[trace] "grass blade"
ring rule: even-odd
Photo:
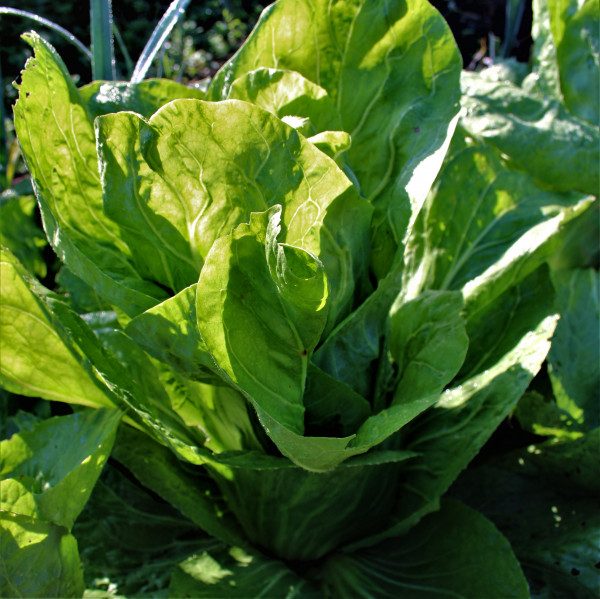
[[[131,83],[138,83],[143,80],[156,55],[168,37],[175,24],[184,13],[191,0],[173,0],[154,30],[139,58],[136,65],[131,78]]]
[[[29,19],[34,21],[58,33],[70,42],[74,44],[86,57],[88,60],[92,61],[92,53],[87,47],[70,32],[54,22],[35,14],[23,10],[4,7],[0,7],[0,14],[12,15]]]
[[[90,0],[91,31],[92,49],[92,75],[94,80],[116,80],[114,50],[112,32],[112,4],[111,0]]]

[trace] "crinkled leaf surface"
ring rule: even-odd
[[[330,283],[330,327],[346,311],[354,290],[354,282],[366,268],[371,209],[336,164],[274,115],[256,106],[237,100],[216,103],[191,100],[177,100],[163,107],[147,123],[131,113],[108,115],[98,120],[105,211],[120,224],[141,269],[158,277],[161,282],[176,291],[196,282],[205,257],[216,239],[231,232],[236,225],[248,221],[250,213],[264,210],[276,204],[283,206],[282,223],[286,242],[315,254],[325,265]]]
[[[32,175],[33,186],[38,200],[47,237],[59,257],[77,275],[109,300],[131,315],[149,308],[156,303],[154,296],[160,296],[160,290],[149,283],[143,281],[130,262],[128,248],[121,238],[117,226],[103,215],[101,190],[93,122],[80,95],[60,58],[52,47],[34,32],[24,38],[34,47],[35,58],[30,59],[23,73],[19,99],[15,106],[15,128],[26,163]]]
[[[557,290],[558,308],[562,316],[557,327],[548,358],[550,377],[558,407],[570,414],[577,421],[589,429],[596,427],[600,424],[600,416],[598,408],[600,397],[600,349],[598,338],[600,327],[600,274],[592,268],[553,272],[553,282]]]
[[[596,195],[600,186],[600,177],[597,167],[600,157],[599,133],[598,128],[571,115],[559,101],[540,97],[506,81],[489,81],[476,73],[463,72],[461,79],[463,94],[462,103],[461,124],[469,134],[482,139],[498,151],[508,156],[517,168],[527,171],[544,184],[560,191],[572,190]]]
[[[451,33],[442,17],[426,2],[419,0],[403,2],[364,2],[312,0],[282,0],[267,8],[244,46],[215,76],[208,91],[209,99],[224,99],[235,80],[260,66],[296,71],[325,89],[340,113],[344,130],[350,134],[353,142],[348,154],[350,166],[357,176],[365,196],[377,206],[373,243],[380,274],[384,275],[391,264],[396,245],[402,241],[412,212],[416,214],[441,164],[449,125],[456,111],[461,60]]]
[[[60,326],[42,298],[49,292],[36,282],[8,250],[2,249],[0,256],[0,269],[2,281],[2,290],[0,306],[0,345],[2,356],[2,363],[0,367],[0,379],[5,388],[23,395],[89,406],[114,406],[110,393],[98,379],[86,357],[79,352]]]
[[[386,599],[401,597],[409,599],[435,599],[446,596],[461,599],[480,599],[484,597],[527,599],[529,595],[527,584],[517,560],[508,542],[491,522],[479,513],[455,500],[446,499],[439,511],[429,515],[406,535],[385,541],[371,548],[354,553],[334,555],[325,565],[325,585],[333,596],[340,599],[353,598],[359,596]]]
[[[325,90],[317,84],[294,71],[271,68],[260,68],[244,74],[233,82],[228,92],[228,98],[243,100],[259,106],[281,118],[288,116],[296,116],[310,119],[308,123],[300,129],[308,137],[324,131],[337,131],[342,129],[342,121],[338,110]]]
[[[50,522],[70,530],[76,518],[82,510],[103,467],[110,454],[121,415],[120,411],[101,409],[80,412],[68,416],[56,417],[40,422],[30,431],[23,431],[0,443],[0,478],[5,479],[17,479],[32,493],[36,508],[35,513],[19,512],[15,502],[5,498],[4,481],[2,485],[2,508]]]

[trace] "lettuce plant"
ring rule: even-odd
[[[174,597],[528,597],[527,583],[509,543],[484,515],[443,495],[517,403],[545,360],[557,321],[547,260],[561,242],[564,225],[589,210],[592,197],[546,186],[461,127],[455,132],[459,112],[461,60],[452,35],[440,15],[425,1],[280,0],[266,9],[246,43],[215,77],[206,93],[157,79],[135,83],[94,82],[77,90],[56,52],[35,32],[25,36],[35,53],[23,72],[14,124],[31,176],[48,240],[63,263],[57,292],[43,288],[7,248],[2,254],[2,386],[14,393],[73,404],[76,413],[47,420],[13,436],[2,446],[3,594],[77,596],[84,591],[75,536],[91,534],[77,519],[109,455],[184,516],[195,536],[186,556],[173,557],[169,590]],[[29,563],[46,563],[37,588],[26,574]],[[146,524],[161,531],[155,501]]]

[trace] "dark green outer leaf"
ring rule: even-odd
[[[282,559],[291,560],[315,560],[343,545],[384,528],[394,503],[399,468],[397,463],[364,463],[348,461],[329,472],[323,473],[308,472],[298,467],[263,470],[248,468],[236,468],[222,475],[215,473],[215,478],[221,489],[228,505],[234,512],[246,535],[253,543]],[[392,458],[400,461],[412,456],[398,451]],[[375,459],[378,452],[372,452]]]
[[[558,294],[557,301],[561,316],[548,358],[549,371],[555,396],[559,407],[569,413],[577,421],[589,429],[599,426],[600,418],[598,407],[600,403],[600,346],[599,342],[600,320],[600,274],[593,269],[554,272],[552,277]]]
[[[209,548],[200,555],[195,555],[179,564],[172,577],[170,588],[172,597],[193,597],[197,599],[257,599],[261,598],[294,599],[318,599],[323,596],[303,579],[281,562],[266,557],[255,551],[246,551],[237,547],[229,548],[222,545]]]
[[[600,8],[596,0],[586,0],[582,5],[578,1],[579,10],[570,18],[565,19],[563,36],[557,44],[557,56],[559,67],[561,88],[565,103],[570,112],[576,116],[598,126],[600,122],[600,33],[599,29],[600,13]]]
[[[113,456],[128,468],[143,485],[151,489],[175,507],[207,533],[229,544],[247,546],[246,542],[237,523],[224,505],[214,484],[205,473],[186,471],[171,451],[148,438],[148,436],[129,428],[123,428],[120,432]]]
[[[600,522],[597,497],[600,492],[597,475],[600,447],[599,429],[577,440],[558,443],[551,441],[499,456],[462,474],[450,492],[473,507],[480,510],[497,525],[510,541],[523,567],[530,584],[533,597],[546,597],[591,599],[597,595]]]
[[[335,599],[353,599],[359,596],[374,599],[438,599],[444,597],[459,599],[480,599],[484,597],[529,599],[527,584],[516,558],[508,542],[491,522],[479,513],[455,500],[446,499],[439,511],[429,515],[406,535],[385,541],[369,549],[354,553],[333,555],[325,565],[324,585]]]
[[[498,151],[508,156],[517,168],[527,171],[544,184],[560,191],[573,190],[588,194],[597,195],[600,188],[600,172],[597,167],[600,160],[600,148],[598,128],[569,114],[557,101],[549,101],[528,93],[508,82],[489,82],[478,74],[464,72],[461,79],[463,92],[461,124],[470,135],[484,140]]]

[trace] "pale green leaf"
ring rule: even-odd
[[[4,387],[18,394],[81,405],[115,407],[110,392],[98,378],[86,357],[79,352],[58,324],[42,298],[48,292],[28,274],[8,250],[3,249],[0,255],[2,290],[0,306],[0,345],[3,363],[0,367],[0,378]]]
[[[389,269],[397,246],[403,239],[412,214],[416,214],[440,166],[451,121],[455,114],[458,97],[458,78],[462,62],[453,38],[443,18],[429,3],[421,0],[364,2],[312,0],[282,0],[267,8],[244,46],[215,76],[208,91],[209,100],[226,98],[234,81],[259,67],[287,69],[297,72],[326,90],[342,117],[342,129],[350,134],[353,141],[348,155],[350,166],[360,182],[362,192],[377,208],[373,239],[376,265],[381,277]]]

